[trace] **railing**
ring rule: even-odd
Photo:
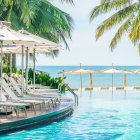
[[[74,90],[69,87],[68,84],[64,83],[60,83],[62,84],[59,84],[58,89],[61,94],[62,92],[62,86],[65,86],[66,87],[69,92],[70,90],[70,94],[71,92],[74,97],[75,101],[75,105],[78,105],[78,96],[74,91]]]

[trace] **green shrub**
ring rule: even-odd
[[[51,77],[48,73],[42,72],[36,72],[35,75],[36,84],[40,84],[46,86],[50,86],[48,87],[57,89],[59,84],[62,83],[62,78],[61,77],[57,77],[55,78]],[[30,68],[29,71],[28,76],[29,80],[28,78],[29,84],[33,83],[33,69]],[[62,91],[65,91],[65,87],[62,87]]]
[[[62,78],[60,77],[55,77],[57,78],[51,77],[48,73],[42,72],[36,72],[35,75],[35,80],[36,84],[40,84],[45,86],[49,86],[51,88],[57,89],[59,84],[62,83]],[[34,77],[33,69],[30,68],[28,72],[28,84],[32,84],[33,82],[33,75]],[[3,67],[3,72],[8,74],[8,76],[10,72],[9,67],[5,67],[7,66]],[[21,70],[17,70],[17,68],[13,68],[13,73],[20,74],[22,74],[22,70],[20,69]],[[63,85],[62,90],[63,91],[65,91],[65,87]],[[24,72],[24,76],[25,78],[25,74]]]

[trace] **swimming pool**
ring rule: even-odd
[[[75,108],[73,115],[59,122],[55,122],[49,125],[45,126],[45,125],[37,128],[26,130],[5,136],[0,136],[0,140],[20,140],[18,139],[27,140],[37,139],[40,140],[47,140],[45,139],[52,140],[95,140],[112,140],[116,139],[121,140],[139,140],[140,138],[140,92],[136,91],[130,91],[125,94],[124,91],[115,92],[113,97],[109,91],[99,91],[97,92],[90,93],[88,92],[84,92],[79,98],[79,106]]]

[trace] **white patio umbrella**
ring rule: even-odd
[[[94,70],[80,69],[76,70],[74,70],[63,72],[63,74],[80,74],[80,77],[81,89],[82,92],[82,81],[81,74],[90,74],[90,89],[92,86],[92,75],[91,77],[92,73],[96,73],[96,71]]]
[[[33,34],[23,29],[21,30],[19,30],[18,33],[23,35],[21,36],[24,38],[33,38],[33,39],[38,41],[39,42],[44,46],[44,44],[51,47],[54,47],[52,46],[57,47],[55,46],[60,47],[62,46],[58,44],[49,40],[43,38]],[[40,44],[39,45],[40,47]]]
[[[26,52],[26,83],[28,83],[28,58],[28,54],[31,53],[35,55],[35,51],[37,53],[47,53],[52,54],[52,52],[57,51],[61,49],[62,49],[59,44],[57,44],[46,39],[43,39],[44,42],[42,42],[40,41],[40,37],[35,36],[28,32],[25,33],[25,31],[23,32],[18,32],[16,35],[20,36],[21,38],[25,38],[29,40],[33,40],[38,42],[37,43],[33,45],[26,45],[26,47],[22,48],[19,46],[12,45],[11,47],[6,47],[4,51],[6,52],[4,53],[23,53],[24,56],[23,50],[24,51]],[[35,56],[33,56],[33,61],[34,67],[33,65],[34,73],[34,81],[33,79],[34,83],[33,81],[34,85],[34,90],[35,88]],[[28,84],[26,85],[26,89],[28,89]],[[23,58],[22,63],[24,60]],[[25,48],[26,50],[26,51],[24,50]]]
[[[20,36],[23,38],[31,38],[35,40],[38,40],[36,41],[40,43],[38,44],[33,45],[35,46],[31,46],[27,49],[26,60],[27,62],[28,60],[28,52],[32,51],[34,55],[34,59],[32,60],[34,60],[33,65],[34,63],[34,69],[33,67],[34,71],[34,83],[33,81],[34,85],[34,90],[35,88],[35,53],[51,53],[52,51],[59,50],[61,46],[58,44],[51,41],[38,36],[26,31],[23,29],[21,31],[20,29],[18,33],[23,35]],[[27,75],[28,71],[28,63],[26,63],[26,84],[28,79],[28,73]],[[47,47],[49,48],[46,48]]]
[[[126,86],[126,74],[128,73],[132,73],[130,71],[122,70],[113,68],[109,68],[109,69],[102,70],[99,72],[104,73],[111,73],[112,75],[112,94],[113,94],[114,80],[114,73],[123,73],[124,75],[124,89]]]
[[[0,22],[0,39],[1,53],[1,65],[0,63],[1,67],[1,75],[2,77],[2,72],[3,58],[3,45],[13,44],[16,45],[16,44],[20,45],[18,44],[22,45],[25,44],[23,45],[28,44],[32,44],[36,43],[34,41],[36,40],[31,40],[25,39],[23,40],[19,37],[21,36],[17,36],[15,31],[11,29],[4,25],[2,24],[4,23]],[[1,93],[2,95],[2,80],[1,82]],[[1,95],[0,96],[0,101],[1,99]]]
[[[130,71],[133,73],[137,73],[135,74],[140,73],[140,69],[138,69]]]
[[[49,51],[53,51],[57,49],[53,47],[56,46],[56,45],[57,44],[47,41],[49,42],[45,41],[47,42],[42,42],[38,39],[34,37],[30,36],[28,32],[24,33],[26,32],[17,32],[13,30],[2,24],[1,23],[0,30],[0,39],[2,46],[8,47],[13,45],[15,46],[19,46],[17,47],[16,47],[16,51],[15,48],[15,47],[11,49],[13,49],[13,53],[20,53],[21,51],[22,55],[22,76],[23,74],[24,55],[24,47],[27,46],[29,47],[30,45],[30,50],[26,51],[29,52],[33,52],[33,51],[35,47],[39,48],[39,50],[36,50],[40,53],[41,52],[45,53],[48,52],[48,47],[46,52],[46,47],[43,46],[49,46]],[[23,77],[22,80],[22,95],[23,93],[23,89],[24,91],[23,86]],[[3,50],[1,46],[1,53],[3,53]],[[50,48],[51,46],[52,44],[52,48]],[[12,50],[10,50],[11,52],[12,54]],[[29,58],[25,59],[27,60]],[[26,55],[27,56],[28,58],[28,55]],[[2,67],[0,68],[2,69]],[[1,71],[2,74],[2,70]],[[47,43],[49,44],[46,44]],[[58,46],[58,43],[57,45]]]
[[[112,94],[113,94],[114,80],[114,73],[123,73],[125,71],[113,68],[109,68],[107,69],[99,71],[102,73],[111,73],[112,75]]]
[[[55,46],[51,47],[49,45],[49,47],[45,45],[45,46],[40,45],[42,46],[37,45],[31,46],[30,46],[22,48],[19,46],[15,46],[13,45],[10,47],[11,46],[3,48],[3,52],[6,53],[12,54],[16,53],[17,54],[22,54],[23,52],[23,55],[26,54],[26,83],[28,83],[28,55],[30,53],[34,54],[33,55],[33,61],[34,67],[33,65],[34,69],[34,87],[35,85],[35,53],[48,53],[50,54],[54,51],[59,50],[59,47],[53,47]],[[28,84],[26,85],[26,89],[28,89]],[[13,64],[10,64],[10,68],[11,66]],[[24,60],[25,59],[21,60],[24,61]],[[12,71],[11,69],[10,73]],[[34,88],[35,90],[35,87]]]

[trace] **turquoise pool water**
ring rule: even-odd
[[[26,130],[12,134],[0,137],[0,140],[56,140],[117,140],[140,140],[140,92],[136,91],[130,91],[126,93],[123,91],[115,92],[113,97],[109,91],[101,91],[99,92],[95,92],[91,93],[87,92],[83,92],[79,97],[80,102],[78,107],[75,108],[73,115],[59,122],[55,122],[49,125],[45,126],[41,126],[37,128],[31,129]]]

